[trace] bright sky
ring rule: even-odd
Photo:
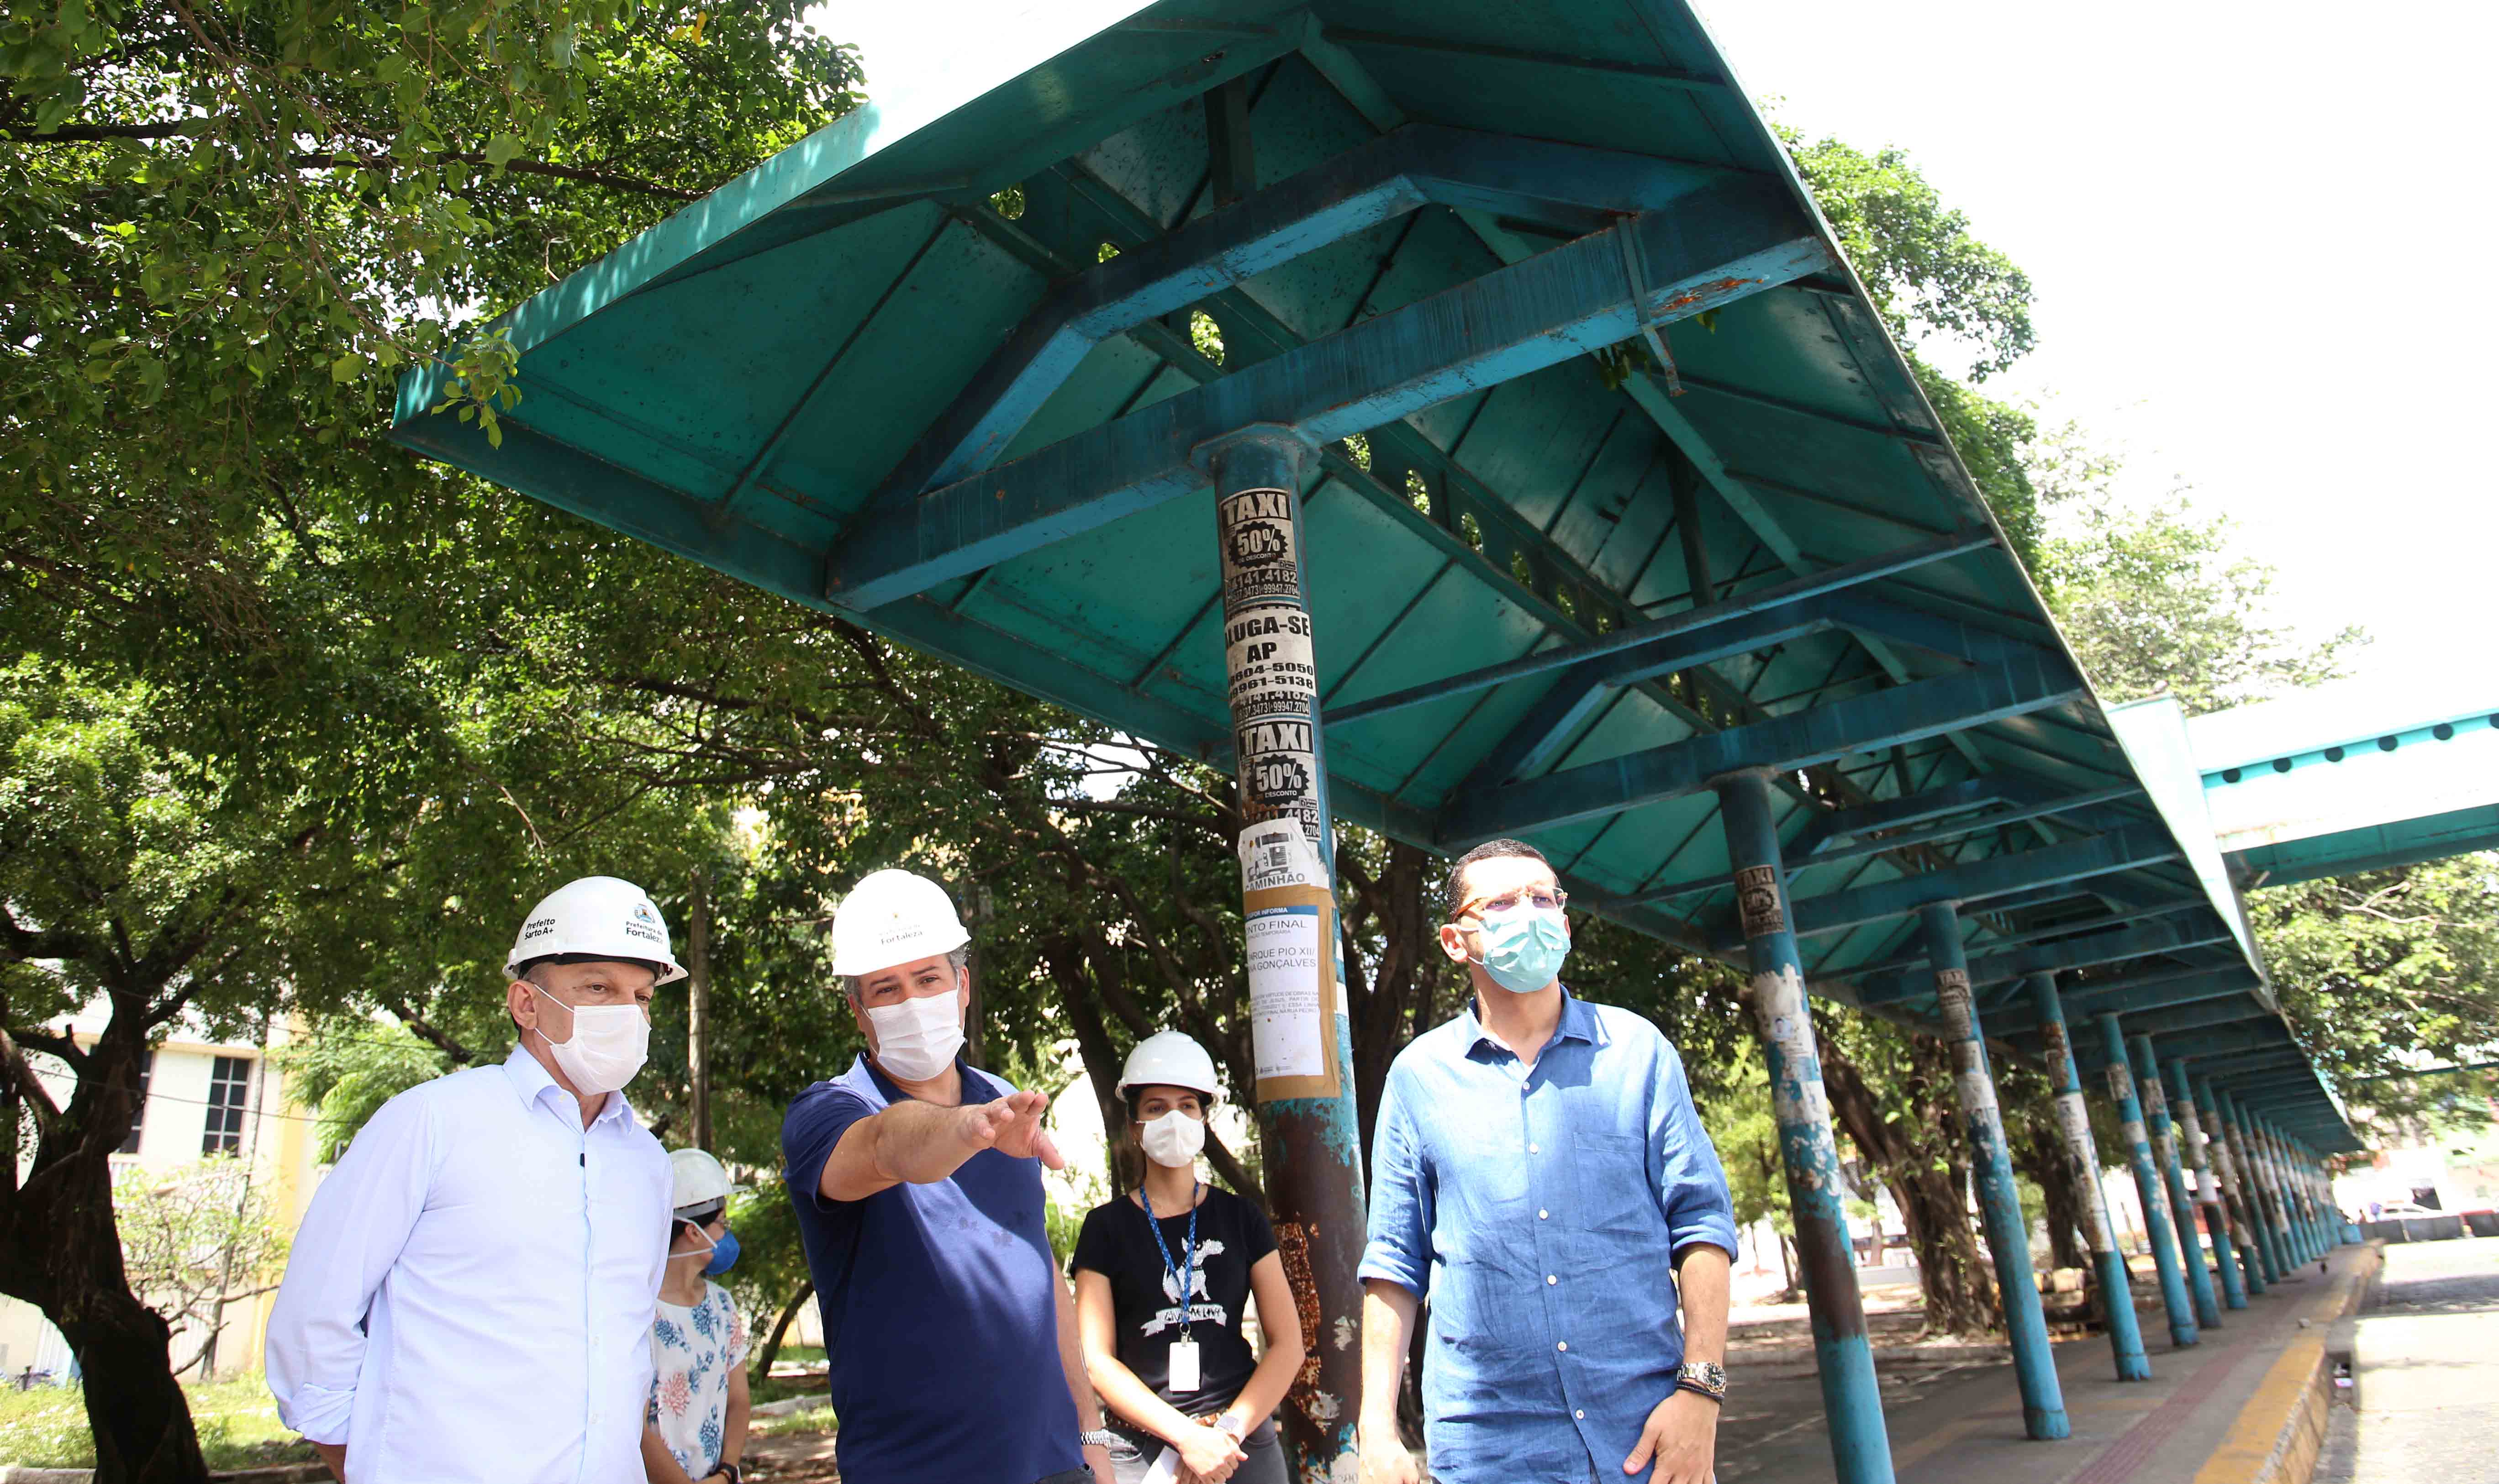
[[[2473,267],[2490,216],[2485,180],[2499,105],[2486,66],[2499,44],[2499,9],[2401,0],[2360,9],[2292,4],[2260,8],[2112,0],[2084,8],[1955,0],[1699,0],[1704,14],[1752,96],[1779,95],[1778,115],[1809,134],[1908,149],[1939,192],[2033,278],[2040,349],[1988,390],[2040,400],[2127,452],[2134,491],[2159,495],[2175,480],[2240,524],[2242,549],[2280,567],[2280,616],[2319,635],[2357,622],[2378,639],[2354,665],[2370,674],[2463,659],[2482,666],[2499,504],[2483,435],[2492,397],[2499,303]]]
[[[2129,494],[2154,499],[2180,483],[2239,522],[2243,550],[2279,567],[2279,616],[2319,636],[2358,622],[2379,641],[2355,661],[2364,674],[2420,668],[2464,651],[2479,664],[2490,566],[2499,550],[2499,487],[2476,435],[2498,379],[2499,298],[2485,282],[2486,177],[2499,97],[2483,74],[2499,47],[2499,7],[2395,0],[2360,11],[2292,3],[2262,8],[2112,0],[2089,7],[2008,4],[1998,0],[1699,0],[1752,96],[1777,95],[1783,120],[1867,148],[1899,144],[1980,234],[2032,275],[2040,350],[1987,389],[2077,421],[2129,459]],[[812,17],[831,36],[862,44],[872,81],[905,73],[931,34],[996,36],[1049,13],[1033,0],[943,0],[962,24],[931,27],[925,8],[829,0]],[[1083,0],[1105,23],[1139,0]]]

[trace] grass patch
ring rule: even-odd
[[[255,1371],[208,1385],[184,1385],[183,1390],[208,1466],[213,1469],[234,1469],[316,1460],[313,1450],[280,1423],[261,1372]],[[40,1468],[93,1468],[95,1460],[81,1387],[42,1386],[27,1392],[0,1391],[0,1463]]]

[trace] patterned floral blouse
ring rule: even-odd
[[[656,1374],[646,1416],[689,1478],[700,1480],[717,1467],[724,1439],[725,1413],[731,1369],[742,1364],[747,1348],[747,1335],[735,1304],[721,1285],[706,1282],[703,1300],[689,1308],[660,1300],[651,1337]]]

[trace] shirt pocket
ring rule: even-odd
[[[1648,1167],[1648,1141],[1642,1137],[1583,1129],[1574,1135],[1572,1173],[1580,1218],[1579,1230],[1601,1239],[1663,1238],[1663,1220]],[[1605,1262],[1622,1255],[1617,1242],[1604,1240],[1589,1242],[1586,1254],[1591,1261]]]

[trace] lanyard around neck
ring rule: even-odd
[[[1166,1271],[1179,1277],[1182,1339],[1190,1339],[1188,1318],[1193,1286],[1194,1260],[1197,1249],[1196,1232],[1200,1184],[1193,1181],[1183,1265],[1175,1266],[1152,1207],[1151,1194],[1141,1187],[1138,1194],[1149,1219],[1149,1225]]]

